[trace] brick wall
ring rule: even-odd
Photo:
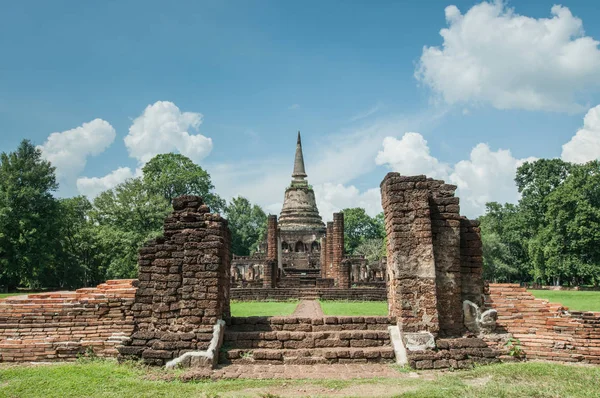
[[[78,355],[93,351],[96,356],[109,357],[117,355],[116,347],[132,334],[134,326],[132,310],[136,288],[132,286],[132,280],[108,281],[96,287],[80,289],[74,292],[59,292],[10,297],[0,301],[0,362],[8,362],[70,360],[76,359]]]
[[[396,315],[400,332],[411,332],[428,331],[436,334],[439,330],[436,289],[436,279],[428,185],[425,176],[407,177],[401,176],[397,173],[388,173],[381,184],[382,206],[384,210],[386,227],[388,272],[390,279],[388,297],[391,315]]]
[[[537,299],[529,292],[515,284],[490,284],[486,297],[486,307],[496,309],[498,313],[498,328],[510,333],[519,340],[528,359],[538,359],[573,362],[580,362],[600,364],[600,312],[588,312],[570,311],[559,304],[550,303],[545,300]]]
[[[320,267],[321,277],[323,278],[327,278],[327,265],[328,261],[327,256],[328,249],[327,248],[327,238],[325,235],[323,238],[322,236],[320,243],[321,243],[320,260]]]
[[[229,315],[230,253],[230,234],[226,221],[218,215],[210,214],[209,209],[198,196],[184,196],[173,199],[174,210],[164,221],[164,235],[150,242],[139,251],[139,285],[132,308],[135,326],[131,340],[123,347],[118,348],[122,356],[142,357],[147,364],[162,365],[186,352],[207,349],[212,336],[212,329],[217,320]]]
[[[483,288],[484,284],[483,279],[483,260],[481,234],[479,221],[475,221],[462,218],[461,221],[461,274],[462,300],[468,300],[476,304],[481,307],[483,304]]]
[[[365,301],[385,301],[387,297],[385,289],[365,288],[354,288],[350,289],[332,288],[318,288],[308,289],[297,288],[275,289],[253,288],[235,288],[230,291],[231,300],[247,301],[256,300],[267,300],[284,301],[292,299],[298,299],[306,297],[323,299],[328,300],[342,300]]]

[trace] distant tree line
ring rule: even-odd
[[[541,159],[534,162],[527,162],[518,168],[515,179],[521,198],[517,204],[488,203],[486,214],[480,218],[481,223],[484,258],[484,270],[486,279],[499,282],[531,282],[543,284],[579,286],[588,284],[597,286],[600,281],[600,162],[594,161],[581,165],[565,162],[559,159]]]
[[[241,197],[235,198],[228,204],[213,191],[214,187],[208,173],[185,156],[178,154],[163,154],[155,156],[143,168],[143,176],[130,179],[100,194],[92,202],[83,196],[58,199],[54,195],[58,188],[54,167],[42,157],[41,152],[29,140],[23,140],[14,152],[0,154],[0,288],[14,291],[17,287],[30,289],[53,288],[74,288],[95,285],[111,278],[133,278],[137,276],[137,252],[144,242],[161,234],[164,217],[171,211],[171,200],[177,196],[187,194],[200,195],[213,212],[222,212],[229,221],[232,230],[233,250],[235,254],[248,254],[255,249],[266,228],[266,215],[260,208]]]
[[[213,212],[220,212],[227,218],[232,232],[232,253],[239,255],[248,255],[256,251],[266,234],[266,214],[261,208],[242,197],[233,198],[228,204],[216,194],[209,174],[185,156],[178,154],[159,154],[143,166],[143,176],[130,179],[100,194],[91,201],[83,196],[55,198],[58,187],[54,168],[30,141],[24,139],[14,152],[0,154],[0,288],[9,289],[73,288],[95,285],[111,278],[134,278],[137,274],[137,252],[144,242],[161,234],[164,217],[171,211],[171,200],[176,196],[190,194],[202,196]],[[486,214],[480,217],[482,232],[485,279],[498,282],[532,282],[544,284],[595,285],[600,284],[600,162],[595,161],[580,165],[564,162],[558,159],[542,159],[523,164],[517,171],[515,180],[522,199],[516,204],[488,203]],[[385,233],[383,212],[371,218],[363,208],[348,208],[343,210],[345,218],[345,249],[347,254],[363,255],[371,262],[379,261],[385,254]]]

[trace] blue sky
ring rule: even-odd
[[[594,1],[570,1],[557,8],[547,1],[492,3],[434,0],[423,2],[368,2],[194,1],[18,2],[2,2],[0,10],[0,151],[12,151],[24,137],[32,140],[61,171],[61,195],[94,194],[136,174],[148,156],[165,151],[179,151],[191,157],[210,172],[219,193],[228,198],[241,193],[276,214],[291,174],[296,130],[302,131],[309,181],[314,184],[322,214],[328,220],[332,211],[349,206],[364,206],[372,213],[379,211],[377,187],[387,171],[394,170],[404,174],[423,173],[458,184],[464,214],[478,216],[486,200],[513,201],[519,199],[511,179],[516,166],[528,158],[557,157],[580,162],[600,157],[600,93],[600,53],[596,40],[600,40],[600,10]],[[450,29],[443,38],[440,29]]]

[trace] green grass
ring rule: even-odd
[[[185,383],[178,379],[184,371],[167,371],[160,369],[150,369],[129,364],[119,365],[111,361],[93,361],[52,365],[0,367],[0,397],[91,397],[271,397],[300,396],[325,397],[335,396],[400,397],[462,397],[471,398],[504,397],[600,397],[598,382],[600,378],[600,367],[583,366],[543,363],[518,363],[483,366],[467,371],[443,372],[398,372],[396,377],[347,380],[260,380],[243,379],[189,382]]]
[[[571,310],[578,311],[596,311],[600,312],[600,291],[571,291],[549,290],[529,290],[536,298],[545,299],[551,302],[561,304]]]
[[[29,294],[27,293],[0,293],[0,299],[6,298],[6,297],[22,295]]]
[[[295,309],[298,304],[297,300],[281,302],[271,301],[238,301],[232,300],[230,303],[232,316],[240,317],[257,316],[283,316],[290,315]]]
[[[387,301],[345,301],[323,300],[320,301],[321,307],[325,315],[338,316],[388,316],[388,306]]]

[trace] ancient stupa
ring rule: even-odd
[[[318,210],[313,189],[308,183],[304,163],[300,132],[298,132],[296,150],[291,185],[286,188],[283,205],[279,219],[279,225],[281,240],[287,244],[292,251],[313,251],[313,245],[318,244],[319,240],[325,233],[326,229]],[[306,247],[300,247],[302,242]]]

